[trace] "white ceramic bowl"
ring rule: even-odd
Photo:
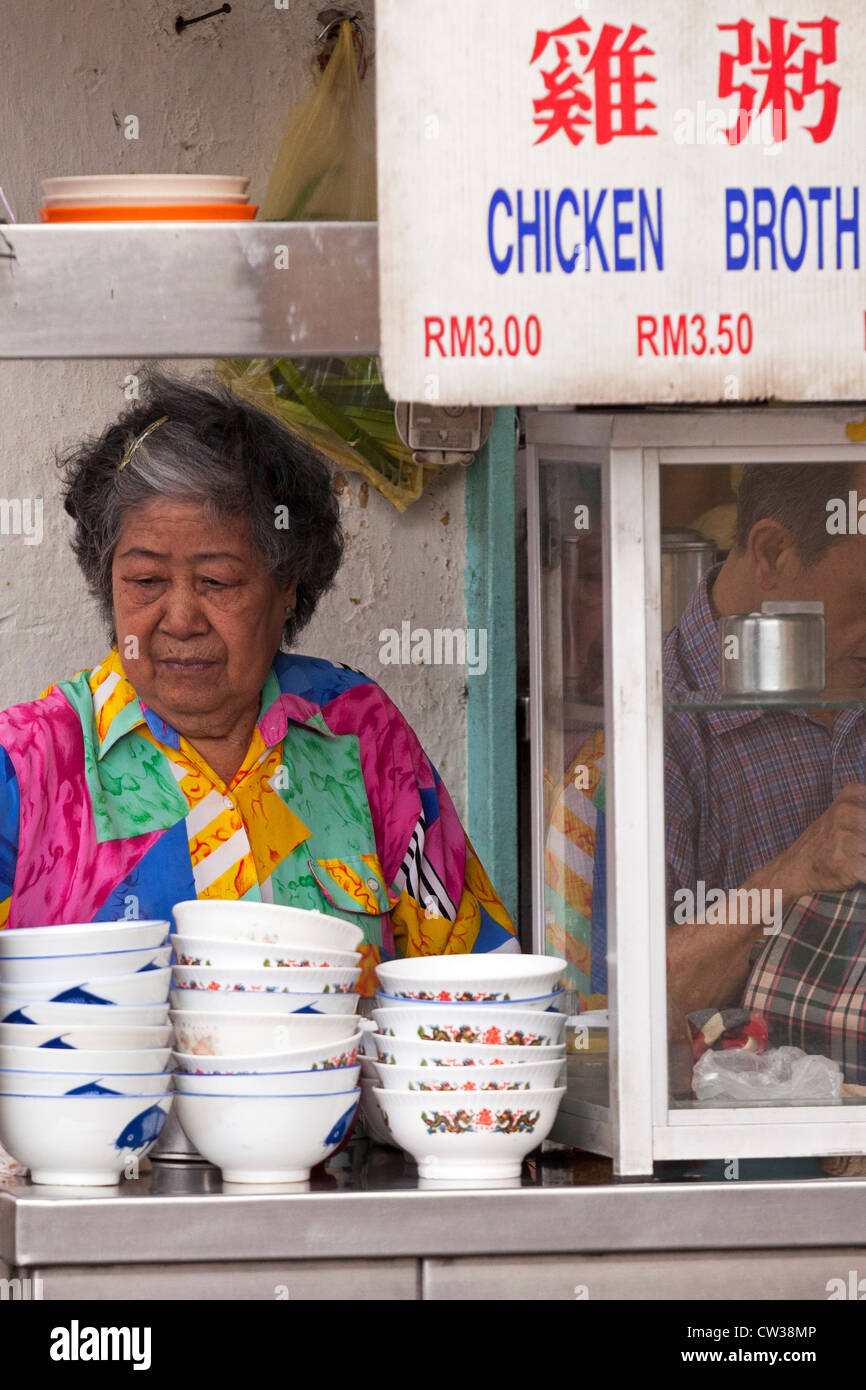
[[[537,1046],[541,1048],[561,1043],[568,1015],[563,1013],[525,1010],[499,1005],[454,1004],[446,1007],[422,1002],[411,1008],[375,1009],[372,1016],[381,1031],[396,1037],[487,1046]]]
[[[344,1093],[357,1088],[360,1071],[360,1063],[351,1066],[329,1069],[286,1071],[252,1074],[239,1073],[198,1075],[181,1072],[175,1074],[174,1082],[177,1093],[186,1095],[247,1096],[319,1095],[339,1092]]]
[[[116,1185],[130,1156],[143,1157],[157,1140],[172,1102],[171,1096],[43,1096],[0,1094],[0,1142],[14,1158],[29,1168],[32,1182],[79,1186]]]
[[[561,958],[543,955],[500,954],[488,953],[417,957],[384,963],[376,967],[383,991],[394,996],[422,1000],[438,999],[444,1002],[507,1002],[549,994],[557,987],[566,968],[566,962]]]
[[[226,195],[239,196],[245,193],[250,180],[239,177],[196,174],[173,174],[133,174],[53,177],[42,180],[43,193],[52,197],[102,197],[120,194],[127,197],[147,196],[159,198],[167,194],[177,196],[193,194],[218,203]]]
[[[394,1140],[418,1162],[419,1177],[444,1179],[507,1178],[519,1175],[523,1158],[539,1146],[551,1130],[565,1089],[533,1090],[516,1093],[420,1093],[378,1089],[375,1093]]]
[[[58,1072],[11,1070],[1,1069],[0,1074],[0,1094],[48,1095],[53,1096],[70,1095],[88,1090],[98,1094],[131,1095],[167,1095],[172,1087],[172,1074],[167,1072],[113,1074],[103,1071]]]
[[[168,1047],[133,1050],[118,1050],[102,1051],[91,1049],[83,1060],[79,1051],[31,1046],[0,1045],[0,1067],[31,1072],[38,1071],[53,1073],[79,1073],[82,1069],[117,1074],[153,1074],[163,1072],[169,1064],[170,1054]]]
[[[551,993],[542,995],[535,998],[515,999],[508,1005],[522,1010],[539,1011],[558,1011],[560,1004],[564,999],[565,991],[561,989]],[[378,992],[374,995],[378,1008],[412,1008],[417,1007],[419,1000],[397,997]],[[424,1002],[432,1008],[452,1010],[456,1008],[479,1007],[474,1000],[468,1003],[450,1001],[430,1000]],[[493,1006],[504,1007],[497,1001],[481,1001],[486,1007]]]
[[[95,979],[81,972],[76,980],[59,981],[46,979],[37,983],[0,986],[0,998],[26,999],[35,1001],[101,1005],[140,1005],[165,1003],[171,983],[171,968],[166,968],[142,971],[131,974]]]
[[[554,1089],[563,1083],[564,1061],[557,1058],[550,1062],[544,1061],[523,1064],[465,1068],[443,1067],[403,1067],[381,1063],[374,1063],[378,1076],[377,1084],[386,1090],[431,1091],[469,1091],[474,1092],[547,1089]]]
[[[294,1014],[271,1016],[252,1013],[226,1015],[209,1011],[172,1011],[169,1015],[175,1031],[175,1046],[178,1052],[202,1058],[257,1056],[269,1053],[284,1058],[288,1054],[298,1055],[310,1049],[319,1049],[323,1066],[329,1058],[357,1045],[358,1020],[355,1016]],[[302,1066],[313,1065],[314,1059]]]
[[[0,932],[0,960],[64,955],[106,953],[123,950],[154,949],[164,945],[170,929],[169,921],[155,920],[127,921],[86,924],[66,924],[54,926],[8,929]]]
[[[215,940],[175,934],[172,941],[178,965],[207,967],[226,972],[238,967],[241,971],[269,969],[325,968],[355,970],[359,967],[360,955],[357,951],[341,951],[307,947],[299,949],[253,941]]]
[[[325,994],[211,991],[176,988],[170,991],[171,1008],[178,1012],[188,1011],[224,1013],[228,1016],[235,1014],[258,1014],[264,1017],[287,1017],[295,1014],[326,1015],[354,1015],[360,997],[356,994]]]
[[[371,1035],[381,1062],[391,1065],[411,1068],[432,1067],[487,1067],[501,1065],[534,1064],[540,1061],[564,1060],[566,1054],[565,1043],[543,1049],[534,1046],[519,1047],[502,1044],[478,1046],[458,1043],[398,1038],[376,1033]]]
[[[269,903],[252,903],[215,899],[181,901],[172,908],[178,934],[189,936],[240,941],[254,941],[293,947],[347,951],[356,951],[363,940],[363,931],[353,924],[324,913]]]
[[[324,1095],[301,1095],[222,1097],[210,1095],[175,1095],[175,1104],[180,1125],[203,1157],[220,1168],[226,1181],[247,1183],[304,1181],[312,1169],[335,1151],[349,1131],[356,1112],[360,1091],[356,1090]]]
[[[362,1060],[358,1051],[359,1033],[327,1048],[322,1044],[280,1053],[211,1056],[175,1051],[173,1055],[176,1069],[180,1072],[193,1075],[269,1074],[287,1071],[334,1070],[361,1064]]]
[[[259,994],[326,993],[348,994],[353,992],[361,973],[359,969],[299,968],[280,970],[268,969],[244,970],[238,967],[222,970],[205,967],[174,966],[174,987],[212,992]]]
[[[393,1148],[400,1147],[395,1142],[385,1121],[378,1097],[376,1081],[361,1077],[361,1112],[368,1136],[375,1142]]]
[[[63,1026],[100,1023],[103,1018],[114,1027],[164,1025],[168,1019],[168,1003],[139,1006],[76,1004],[38,1001],[16,998],[0,998],[0,1022],[42,1024],[49,1024]],[[112,1012],[103,1015],[97,1010],[109,1008]]]
[[[78,1025],[68,1028],[49,1025],[8,1024],[0,1022],[0,1045],[42,1048],[59,1051],[67,1049],[94,1050],[122,1050],[164,1048],[168,1045],[171,1035],[171,1026],[119,1027]]]
[[[142,950],[122,950],[84,955],[79,954],[69,955],[0,958],[0,985],[37,984],[46,979],[54,981],[75,981],[85,978],[94,980],[119,975],[129,975],[143,970],[163,968],[170,964],[171,945]]]

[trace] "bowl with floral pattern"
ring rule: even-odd
[[[361,973],[359,969],[305,968],[243,970],[239,968],[220,970],[208,967],[189,967],[177,965],[173,968],[175,988],[225,993],[245,993],[249,995],[302,993],[307,994],[352,994]]]
[[[566,961],[556,956],[482,952],[477,954],[415,957],[387,962],[376,967],[382,990],[389,995],[412,1000],[469,1003],[515,1003],[520,1000],[531,999],[553,992],[559,985],[566,968]]]
[[[378,1074],[378,1084],[385,1090],[448,1092],[520,1091],[534,1089],[554,1089],[562,1084],[564,1064],[562,1059],[556,1058],[551,1061],[538,1061],[527,1063],[466,1067],[404,1067],[381,1062],[373,1064]]]
[[[279,1096],[289,1093],[301,1095],[316,1095],[353,1090],[358,1084],[361,1064],[331,1069],[298,1070],[263,1073],[227,1073],[194,1074],[178,1071],[174,1078],[175,1089],[179,1094],[228,1096],[235,1095]]]
[[[499,1002],[491,1000],[473,1001],[460,1000],[452,1001],[437,999],[423,1001],[405,997],[387,995],[378,991],[375,997],[377,1006],[381,1008],[397,1008],[414,1007],[420,1002],[428,1003],[438,1009],[453,1007],[463,1007],[481,1003],[489,1006]],[[534,1011],[558,1011],[565,995],[563,988],[550,993],[528,999],[516,999],[510,1002],[516,1008]]]
[[[448,1042],[464,1045],[543,1048],[563,1041],[567,1017],[565,1013],[526,1010],[491,1004],[453,1004],[447,1007],[427,1002],[404,1008],[375,1009],[371,1015],[381,1031],[394,1037],[413,1038],[429,1042]]]
[[[214,968],[221,971],[238,968],[242,971],[269,969],[334,969],[353,970],[359,968],[360,952],[308,946],[298,948],[253,941],[236,941],[195,937],[177,933],[172,938],[177,964],[181,966]]]
[[[357,952],[363,938],[363,931],[357,925],[326,913],[278,904],[246,902],[220,899],[195,899],[177,903],[172,909],[177,931],[186,936],[233,941],[253,941],[302,949],[307,948]]]
[[[540,1061],[562,1061],[566,1055],[565,1043],[543,1049],[543,1059],[538,1048],[533,1046],[479,1045],[394,1037],[383,1033],[373,1033],[372,1039],[376,1047],[379,1061],[388,1066],[411,1068],[483,1067],[534,1064]]]
[[[180,1012],[187,1010],[221,1013],[228,1015],[239,1014],[257,1014],[268,1017],[301,1014],[355,1014],[359,997],[356,993],[318,993],[225,991],[178,987],[169,992],[172,1010]]]
[[[508,1178],[519,1175],[523,1159],[543,1142],[553,1126],[565,1089],[533,1089],[515,1092],[419,1092],[378,1089],[374,1091],[387,1125],[395,1141],[417,1161],[419,1177],[451,1179]]]
[[[318,1057],[325,1066],[331,1058],[340,1057],[358,1047],[359,1021],[355,1015],[329,1015],[291,1014],[271,1016],[248,1012],[229,1015],[206,1009],[198,1011],[175,1010],[170,1013],[177,1052],[200,1058],[202,1070],[211,1070],[207,1061],[248,1057],[304,1058],[296,1063],[302,1069],[316,1065]],[[257,1070],[251,1066],[242,1069]]]

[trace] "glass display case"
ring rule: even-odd
[[[552,1138],[612,1156],[620,1177],[649,1175],[658,1160],[866,1154],[866,619],[866,435],[862,408],[810,407],[624,412],[525,410],[529,592],[533,949],[565,957],[569,1012],[568,1093]]]

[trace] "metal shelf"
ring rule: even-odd
[[[170,223],[11,224],[0,227],[0,359],[308,356],[313,355],[376,355],[379,345],[377,223],[174,222]],[[278,268],[278,247],[287,247],[287,269]]]

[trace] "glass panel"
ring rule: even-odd
[[[544,901],[546,950],[567,960],[565,1008],[572,1014],[587,1013],[587,1025],[568,1032],[569,1097],[608,1105],[605,845],[603,610],[601,488],[600,465],[542,459],[539,469],[541,564],[541,626],[542,670],[540,674],[544,794]]]
[[[665,779],[670,1097],[673,1106],[823,1105],[827,1110],[866,1099],[866,534],[859,534],[859,506],[866,507],[866,471],[843,464],[663,467],[661,491],[665,714]]]

